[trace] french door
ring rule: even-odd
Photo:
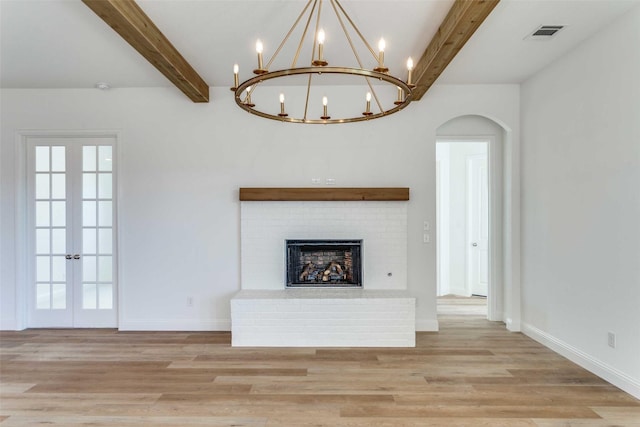
[[[115,137],[85,138],[63,138],[29,137],[27,141],[27,211],[28,321],[28,327],[117,327],[117,308],[115,224]]]

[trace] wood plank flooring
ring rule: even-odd
[[[416,426],[528,426],[547,427],[570,426],[617,426],[640,427],[640,401],[627,394],[521,334],[507,332],[503,324],[485,321],[481,316],[450,316],[440,316],[440,333],[417,333],[417,348],[230,348],[230,333],[147,332],[136,333],[107,330],[32,330],[0,333],[0,426],[159,426],[163,427],[222,426],[270,427],[277,426],[401,427]]]

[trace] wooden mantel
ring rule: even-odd
[[[326,188],[240,188],[239,193],[239,200],[242,201],[409,201],[409,188],[403,187],[384,187],[372,188],[368,187],[360,188]]]

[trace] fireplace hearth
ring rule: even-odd
[[[293,288],[362,288],[362,265],[361,254],[362,240],[286,240],[286,288]]]

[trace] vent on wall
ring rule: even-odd
[[[566,26],[560,25],[542,25],[537,28],[530,34],[525,39],[548,39],[553,37]]]

